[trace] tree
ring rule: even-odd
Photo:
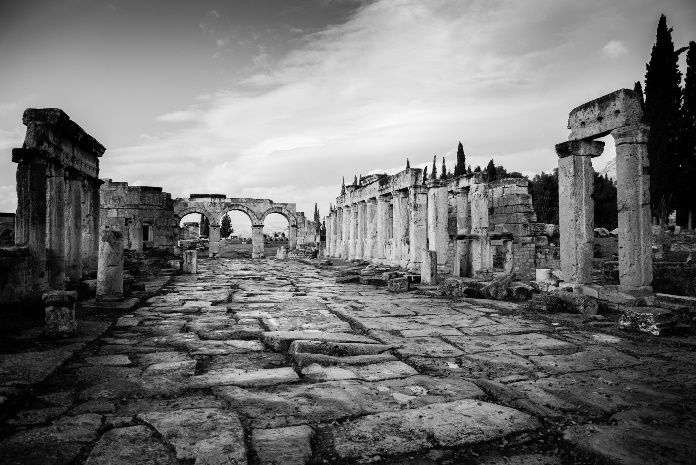
[[[593,192],[591,196],[594,201],[594,227],[599,228],[604,228],[612,230],[618,227],[617,190],[615,183],[606,175],[602,176],[595,172],[594,175]]]
[[[234,232],[234,231],[231,225],[231,220],[228,214],[225,214],[222,219],[221,221],[220,232],[221,237],[224,238],[228,237],[230,234]]]
[[[423,184],[425,184],[427,179],[428,179],[428,170],[427,166],[426,166],[423,171]]]
[[[553,172],[548,174],[543,172],[529,181],[529,191],[532,197],[533,205],[538,221],[543,223],[558,224],[559,218],[559,211],[558,172],[556,167]]]
[[[447,170],[446,166],[445,157],[443,157],[441,174],[440,177],[441,180],[446,180],[448,175],[447,174]]]
[[[410,163],[408,157],[407,159],[406,168],[407,170],[410,169]]]
[[[203,214],[200,214],[201,217],[199,225],[199,235],[208,237],[209,235],[209,222],[207,217]]]
[[[322,222],[321,221],[317,203],[315,203],[314,216],[314,220],[315,228],[317,233],[320,233],[321,231]]]
[[[476,166],[473,171],[474,173],[481,172],[481,168],[480,166]]]
[[[640,99],[641,108],[644,110],[645,103],[643,89],[641,84],[640,81],[636,81],[634,85],[634,90],[638,95]]]
[[[497,170],[493,161],[493,159],[492,158],[486,168],[486,172],[488,177],[488,182],[492,182],[496,180],[497,178]]]
[[[462,143],[459,141],[457,152],[457,159],[454,170],[454,176],[460,176],[466,174],[466,167],[465,156]]]
[[[648,142],[648,155],[651,169],[650,190],[652,215],[664,224],[675,203],[675,180],[679,174],[678,139],[680,125],[681,95],[681,73],[678,67],[678,56],[685,49],[675,50],[672,38],[672,28],[667,27],[665,15],[661,15],[658,24],[655,43],[652,49],[650,61],[646,66],[645,87],[645,120],[650,126],[650,134]]]
[[[339,195],[345,195],[346,191],[345,190],[345,177],[343,177],[341,189],[341,194]]]
[[[679,188],[680,196],[677,212],[677,224],[681,226],[693,227],[696,220],[696,42],[690,41],[686,57],[687,72],[685,77],[681,118],[682,124],[679,143],[682,169]],[[692,220],[689,225],[689,216]]]
[[[437,177],[436,156],[437,155],[434,155],[433,160],[432,170],[431,175],[431,179],[436,181]]]

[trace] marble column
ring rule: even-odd
[[[82,202],[82,185],[83,177],[78,171],[71,169],[66,169],[64,181],[65,193],[65,235],[64,233],[66,265],[65,268],[66,278],[72,287],[77,284],[82,277],[82,227],[83,223]]]
[[[374,197],[366,201],[366,221],[367,225],[366,242],[366,248],[365,257],[368,259],[373,260],[377,258],[377,201]]]
[[[349,208],[349,230],[348,253],[348,259],[353,261],[356,257],[357,228],[357,223],[358,209],[357,204],[352,204]]]
[[[289,235],[288,240],[288,246],[290,250],[294,250],[297,249],[297,235],[298,229],[297,225],[289,225],[288,232]]]
[[[97,290],[96,297],[98,301],[123,301],[123,273],[124,251],[123,232],[116,230],[107,228],[100,232],[99,257],[97,280]]]
[[[264,244],[263,229],[263,225],[252,225],[252,258],[264,258]]]
[[[135,252],[139,254],[143,254],[143,225],[142,220],[139,215],[132,217],[128,226],[128,240],[127,249]]]
[[[571,284],[589,284],[593,281],[591,275],[592,271],[594,228],[594,203],[591,197],[593,191],[594,179],[591,158],[599,156],[603,151],[604,143],[596,141],[574,140],[557,144],[555,148],[559,159],[558,173],[559,191],[559,224],[561,269],[564,281]]]
[[[489,220],[489,202],[488,189],[485,184],[480,183],[474,185],[470,197],[471,221],[471,235],[476,237],[471,239],[470,245],[471,269],[472,274],[481,269],[492,268],[492,258],[490,248],[490,243],[488,238]]]
[[[16,172],[16,184],[18,204],[15,221],[15,242],[17,246],[27,247],[33,260],[32,287],[36,302],[48,288],[46,238],[47,240],[47,169],[45,152],[27,149],[13,149],[12,154],[13,161],[18,164]]]
[[[457,227],[457,235],[469,235],[471,232],[471,224],[469,202],[469,187],[465,187],[456,193]],[[459,239],[456,241],[455,256],[453,267],[453,275],[457,277],[462,277],[469,276],[470,272],[469,264],[470,260],[469,251],[471,242],[467,239]]]
[[[388,240],[388,228],[390,197],[388,196],[379,196],[377,199],[376,213],[377,233],[375,258],[376,257],[379,263],[384,264],[387,258],[385,251]]]
[[[338,256],[337,252],[340,247],[340,229],[339,210],[334,209],[331,215],[332,233],[332,241],[331,254],[330,256],[334,257]]]
[[[209,224],[209,256],[210,258],[219,256],[220,252],[220,242],[221,238],[220,231],[220,224]]]
[[[197,252],[194,248],[193,250],[188,250],[184,251],[183,256],[183,265],[182,269],[184,273],[193,274],[197,274]]]
[[[335,247],[332,253],[333,257],[337,258],[341,257],[342,252],[343,216],[343,209],[339,207],[336,207],[335,212],[335,223],[336,227],[335,232]]]
[[[355,259],[363,259],[364,257],[365,236],[366,226],[366,205],[364,201],[356,203],[357,208],[356,231]]]
[[[423,254],[428,248],[427,240],[428,236],[428,229],[427,225],[428,215],[427,207],[428,203],[428,189],[424,186],[414,186],[409,189],[409,193],[411,208],[410,226],[409,230],[410,238],[410,261],[408,267],[410,271],[420,270]]]
[[[341,258],[348,260],[350,255],[350,245],[351,223],[351,206],[346,206],[342,208],[342,225],[343,223],[342,232],[342,241]]]
[[[449,240],[448,227],[448,194],[447,187],[443,185],[433,185],[428,192],[428,234],[429,250],[437,252],[437,259],[440,264],[444,264],[447,259],[447,253]]]
[[[97,268],[99,243],[98,236],[99,232],[100,210],[100,193],[99,189],[102,181],[92,178],[84,177],[82,184],[83,191],[82,196],[82,210],[83,214],[82,231],[82,265],[83,275],[89,275],[96,272]]]
[[[326,237],[324,253],[324,257],[330,257],[332,246],[332,236],[333,232],[332,221],[332,212],[330,212],[329,216],[325,218],[325,222],[326,232],[325,230]]]
[[[47,206],[47,236],[46,240],[48,269],[48,280],[50,288],[58,290],[65,288],[65,193],[64,167],[61,163],[50,158],[47,164],[47,188],[45,193]]]
[[[647,148],[650,127],[644,125],[620,127],[612,132],[616,147],[619,245],[619,278],[621,286],[630,289],[651,291],[653,276],[651,223],[649,162]]]
[[[398,217],[398,222],[395,221],[394,235],[395,243],[399,245],[396,247],[397,252],[395,256],[396,264],[402,267],[407,267],[410,257],[410,242],[409,231],[410,219],[408,190],[396,192],[394,196],[394,207],[395,217]]]

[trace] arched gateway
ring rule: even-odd
[[[281,214],[288,220],[289,228],[289,247],[294,249],[297,245],[298,214],[294,203],[276,203],[271,200],[265,199],[237,198],[228,198],[222,194],[193,194],[187,199],[173,199],[174,213],[179,220],[184,216],[190,213],[200,213],[205,215],[210,222],[209,247],[209,256],[213,257],[218,255],[220,251],[220,225],[223,215],[230,211],[243,211],[249,218],[252,225],[252,258],[262,258],[264,254],[264,241],[263,232],[264,222],[267,216],[273,213]]]

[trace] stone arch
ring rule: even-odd
[[[239,203],[231,203],[222,205],[219,213],[218,224],[221,224],[222,219],[224,215],[231,211],[241,211],[245,213],[249,218],[251,222],[252,226],[258,225],[262,225],[262,219],[259,219],[255,212],[247,206]]]
[[[290,227],[297,227],[297,222],[296,217],[293,213],[282,207],[276,206],[270,208],[264,212],[261,216],[261,223],[263,223],[268,215],[275,213],[281,214],[283,216],[287,219]]]
[[[205,215],[211,225],[220,224],[216,221],[217,219],[213,213],[199,206],[189,206],[181,209],[175,209],[175,216],[178,217],[177,225],[178,227],[182,218],[187,215],[192,213],[196,213]]]

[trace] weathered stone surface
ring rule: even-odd
[[[185,360],[181,361],[157,363],[151,365],[143,371],[143,376],[159,376],[163,375],[170,376],[191,376],[194,374],[196,367],[196,360]]]
[[[186,250],[183,254],[183,264],[182,269],[184,273],[193,274],[197,273],[197,250]]]
[[[278,368],[276,369],[270,369],[251,371],[236,369],[223,369],[192,377],[190,384],[191,387],[200,388],[216,386],[225,386],[230,385],[247,387],[270,386],[280,384],[297,382],[300,378],[292,368]]]
[[[307,340],[331,342],[340,342],[375,343],[377,342],[364,336],[347,333],[332,333],[316,331],[278,331],[274,332],[266,332],[262,334],[262,341],[276,351],[286,352],[293,341],[300,340]]]
[[[5,386],[12,386],[32,384],[43,380],[59,366],[76,352],[80,350],[84,347],[84,343],[75,343],[55,349],[44,351],[30,352],[15,354],[0,354],[0,383]]]
[[[328,355],[308,353],[294,353],[293,357],[297,366],[304,367],[316,363],[324,366],[339,365],[364,365],[376,363],[396,361],[397,360],[393,355],[389,354],[362,355],[342,357],[337,357]]]
[[[291,427],[272,429],[256,429],[252,432],[251,443],[252,448],[255,452],[261,464],[276,465],[304,465],[308,461],[312,454],[311,442],[314,432],[312,428],[305,425]]]
[[[410,283],[408,277],[401,277],[399,278],[395,278],[387,280],[387,286],[389,291],[395,293],[399,293],[406,292],[410,290]]]
[[[342,458],[354,458],[382,454],[393,455],[414,452],[434,447],[453,447],[484,442],[513,433],[520,433],[537,429],[541,426],[533,417],[510,408],[473,400],[463,400],[454,402],[430,405],[423,407],[395,412],[388,412],[372,415],[332,428],[333,444],[337,455]]]
[[[323,367],[317,363],[314,363],[302,369],[302,374],[304,378],[312,381],[313,382],[318,382],[353,379],[357,378],[357,375],[351,370],[338,367]]]
[[[394,361],[368,365],[351,367],[350,370],[355,373],[359,379],[367,381],[379,381],[396,378],[403,378],[419,374],[416,370],[404,363],[399,361]]]
[[[77,333],[77,322],[75,318],[75,302],[77,298],[77,291],[57,291],[53,290],[43,294],[42,298],[45,308],[45,320],[44,335],[51,337],[56,337],[75,336]]]
[[[230,412],[225,412],[214,409],[202,408],[175,411],[171,412],[152,412],[138,415],[139,419],[152,426],[162,435],[163,439],[174,447],[177,458],[181,460],[190,460],[203,464],[232,464],[239,465],[247,463],[244,430],[237,416]]]
[[[562,300],[564,305],[564,310],[569,313],[575,313],[587,315],[593,315],[597,314],[599,308],[599,304],[596,298],[590,296],[574,293],[576,292],[564,292],[562,291],[553,293]]]
[[[622,329],[626,329],[635,330],[657,336],[668,334],[676,327],[678,321],[675,315],[669,310],[653,307],[623,307],[622,314],[619,322]]]
[[[481,291],[486,297],[491,298],[497,300],[502,300],[506,298],[508,294],[508,288],[512,282],[512,276],[508,275],[503,277],[495,279],[494,281],[487,285],[482,288]]]
[[[85,361],[90,365],[105,366],[126,366],[131,364],[129,357],[125,355],[108,355],[104,356],[92,357],[87,357]]]
[[[97,293],[96,300],[102,302],[118,302],[123,301],[123,262],[124,256],[123,251],[124,247],[123,236],[123,232],[110,229],[106,229],[100,232],[98,272],[97,277]]]
[[[531,300],[526,305],[528,309],[544,313],[553,313],[562,312],[564,308],[562,299],[555,294],[534,294]]]
[[[85,465],[121,465],[144,464],[160,464],[171,463],[176,460],[169,448],[157,439],[153,432],[145,426],[133,426],[124,428],[119,428],[108,431],[102,436],[86,460]]]

